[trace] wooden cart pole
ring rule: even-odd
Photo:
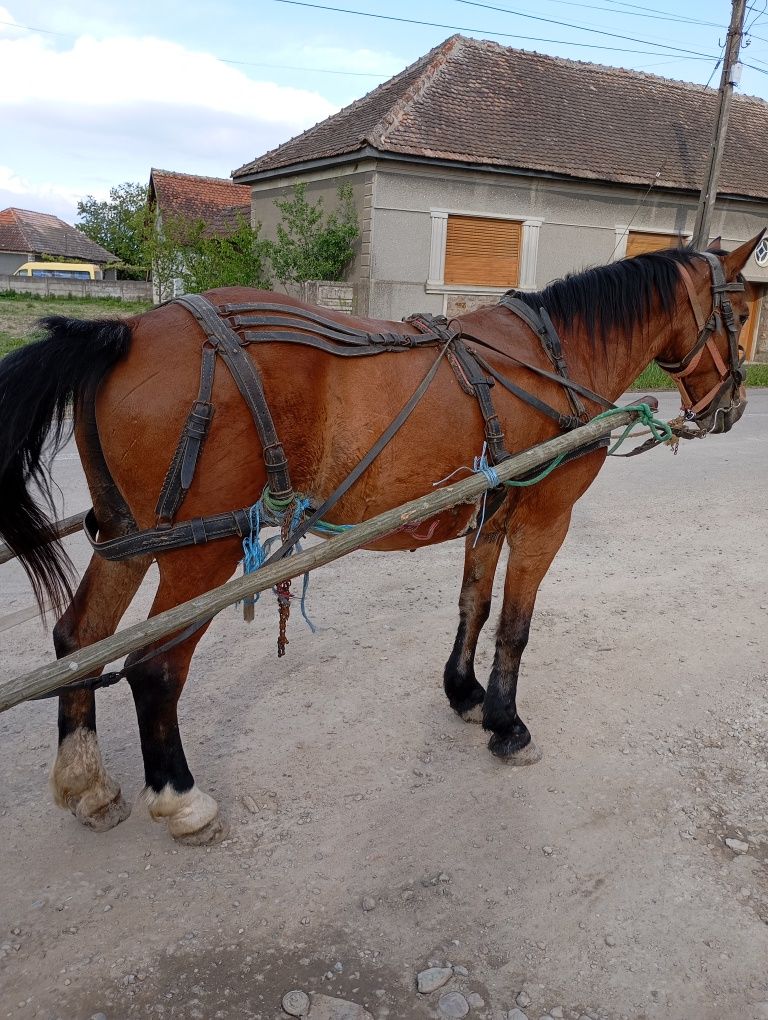
[[[95,670],[159,639],[177,632],[196,621],[210,617],[247,596],[269,589],[279,582],[295,577],[337,559],[408,525],[417,524],[456,505],[475,501],[491,484],[481,472],[453,484],[437,489],[417,499],[385,512],[303,552],[226,583],[206,593],[33,671],[0,684],[0,712],[31,698],[47,693],[67,683],[93,674]],[[495,468],[500,482],[522,476],[562,454],[566,454],[638,419],[638,411],[624,410],[605,419],[597,420],[513,456]]]
[[[83,523],[86,511],[84,511],[54,523],[52,527],[53,535],[56,539],[60,539],[70,535],[83,529]],[[6,543],[0,542],[0,565],[15,558],[16,554]]]

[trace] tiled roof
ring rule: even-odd
[[[54,215],[13,208],[8,208],[0,211],[0,251],[27,253],[60,257],[68,257],[93,263],[102,264],[115,261],[117,257],[92,240],[83,233]]]
[[[166,171],[152,168],[149,185],[161,215],[181,217],[186,220],[202,220],[211,234],[223,234],[237,227],[237,213],[242,214],[248,221],[250,217],[250,188],[227,179],[206,177]]]
[[[714,126],[717,92],[704,86],[675,81],[640,72],[556,58],[457,35],[445,41],[408,68],[343,110],[234,172],[235,179],[254,179],[261,173],[352,153],[370,147],[381,152],[647,186],[655,179],[657,186],[700,190]],[[758,98],[734,95],[719,191],[747,196],[768,197],[764,152],[768,143],[768,104]]]

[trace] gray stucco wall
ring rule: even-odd
[[[428,288],[432,226],[431,209],[478,214],[541,219],[533,280],[537,289],[566,273],[605,263],[624,254],[624,242],[616,228],[630,224],[632,229],[684,234],[694,227],[696,197],[652,192],[648,195],[640,189],[419,166],[379,164],[372,185],[372,258],[368,300],[370,315],[398,319],[417,310],[441,313],[452,299],[451,288]],[[730,202],[717,205],[713,222],[713,234],[722,233],[725,248],[734,247],[768,225],[768,204]],[[751,261],[745,275],[753,281],[768,281],[768,270]],[[493,292],[471,296],[478,303],[497,300]]]

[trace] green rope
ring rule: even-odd
[[[653,413],[649,405],[644,403],[640,403],[606,411],[598,415],[592,420],[604,420],[626,410],[638,412],[638,419],[628,424],[622,434],[608,450],[608,455],[610,455],[623,444],[637,425],[643,425],[649,429],[654,439],[659,443],[665,443],[674,437],[669,424],[654,417]]]

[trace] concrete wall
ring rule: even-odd
[[[372,184],[372,250],[368,296],[368,315],[397,319],[418,310],[438,313],[495,301],[501,291],[428,286],[432,232],[430,209],[538,220],[538,250],[532,272],[532,288],[538,289],[567,273],[608,262],[624,255],[626,240],[624,228],[686,234],[694,227],[696,197],[653,192],[646,196],[645,189],[531,178],[403,164],[399,166],[379,163]],[[724,247],[731,248],[755,234],[768,223],[768,203],[718,202],[713,221],[713,234],[722,234]],[[753,281],[768,281],[768,268],[760,268],[751,260],[745,275]],[[361,295],[361,314],[367,312]]]
[[[0,274],[11,274],[27,261],[31,261],[32,257],[22,253],[4,252],[0,252]]]
[[[341,183],[351,185],[360,230],[360,234],[354,246],[355,256],[345,275],[345,281],[356,285],[369,279],[370,249],[370,214],[372,195],[372,172],[370,166],[361,164],[326,172],[298,175],[276,182],[261,182],[252,187],[252,224],[261,223],[261,236],[274,239],[281,214],[274,204],[275,199],[283,200],[291,197],[294,183],[303,182],[307,185],[306,199],[313,203],[322,198],[326,213],[338,208],[338,188]]]
[[[0,274],[0,291],[7,290],[23,293],[56,296],[97,297],[110,297],[134,301],[152,301],[152,283],[143,281],[124,281],[120,280],[104,281],[87,281],[61,279],[17,277]]]

